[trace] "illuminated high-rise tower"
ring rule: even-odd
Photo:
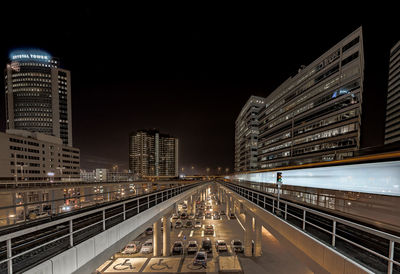
[[[18,129],[42,133],[55,136],[61,138],[64,144],[72,146],[72,126],[71,103],[71,84],[70,71],[60,68],[58,60],[45,51],[36,49],[18,49],[10,52],[9,61],[5,70],[5,81],[6,125],[7,129]]]

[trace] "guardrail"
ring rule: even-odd
[[[220,182],[220,183],[261,208],[275,215],[300,229],[322,242],[332,247],[348,257],[355,260],[374,272],[383,273],[400,273],[400,237],[390,234],[321,212],[287,201],[283,200],[267,194],[229,182]]]
[[[152,207],[201,184],[201,182],[186,185],[147,194],[99,208],[70,216],[53,221],[0,236],[0,273],[16,273],[21,272],[38,264],[96,235],[101,232],[122,222],[127,219],[147,210]]]

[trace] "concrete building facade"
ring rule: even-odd
[[[59,67],[59,61],[48,53],[42,50],[32,49],[18,49],[11,52],[9,56],[9,63],[6,65],[5,76],[6,128],[25,130],[32,132],[37,132],[61,138],[65,145],[72,146],[71,86],[71,80],[70,71],[63,69]]]
[[[0,131],[0,181],[40,181],[79,180],[80,176],[80,150],[63,144],[61,139],[56,137],[47,135],[40,133],[34,133],[22,130],[9,130],[5,133]]]
[[[387,101],[386,110],[385,133],[385,144],[393,143],[399,141],[400,141],[400,41],[395,44],[395,45],[390,52],[389,75]]]
[[[337,44],[309,65],[301,68],[295,76],[291,77],[284,82],[265,99],[265,104],[259,113],[260,129],[258,155],[258,160],[261,168],[270,168],[341,159],[353,156],[354,152],[360,148],[361,109],[363,88],[364,60],[362,28],[360,27]]]
[[[145,176],[163,176],[178,177],[178,139],[165,134],[159,133],[159,130],[139,130],[139,131],[132,133],[129,138],[129,170],[136,176],[142,177]]]
[[[242,109],[236,120],[235,125],[235,172],[256,170],[258,167],[257,151],[258,145],[259,125],[258,116],[260,110],[265,103],[264,98],[255,96],[251,96]]]

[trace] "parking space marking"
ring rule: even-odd
[[[165,257],[161,258],[152,258],[148,263],[143,272],[163,272],[163,273],[167,272],[174,273],[178,272],[178,269],[182,258],[180,257]]]
[[[191,230],[190,235],[190,237],[193,237],[194,230]]]
[[[182,229],[178,235],[178,237],[181,237],[183,233],[183,231]]]
[[[124,272],[122,273],[129,272],[139,272],[139,271],[147,260],[149,259],[145,258],[117,258],[104,272],[104,273],[113,272],[113,273],[117,272]]]

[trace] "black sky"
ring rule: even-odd
[[[9,12],[17,7],[7,7],[2,9],[3,20],[8,27],[2,30],[1,63],[4,68],[11,48],[30,47],[41,48],[61,59],[62,66],[71,71],[72,78],[73,132],[74,146],[81,148],[81,168],[88,169],[118,164],[123,168],[128,168],[128,136],[131,131],[143,128],[157,128],[180,139],[180,165],[186,168],[194,164],[196,171],[203,171],[207,167],[233,168],[234,140],[234,122],[240,110],[250,95],[266,96],[288,77],[295,74],[300,65],[307,65],[358,27],[363,25],[366,60],[366,73],[369,89],[365,91],[363,110],[363,123],[370,123],[362,141],[365,147],[382,143],[389,50],[400,37],[399,24],[389,15],[384,19],[376,16],[387,14],[385,8],[377,9],[373,15],[354,11],[327,13],[325,9],[306,13],[291,12],[255,7],[237,7],[232,10],[211,8],[205,9],[191,8],[184,11],[174,7],[163,8],[143,7],[82,6],[44,7],[20,5],[17,12]],[[0,96],[0,128],[4,131],[4,96]]]

